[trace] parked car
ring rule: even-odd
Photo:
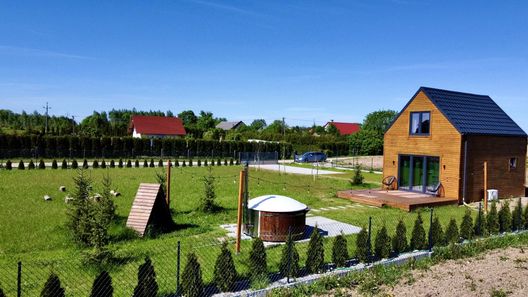
[[[303,163],[312,162],[322,162],[326,161],[327,157],[325,153],[319,152],[307,152],[301,155],[296,155],[294,159],[295,162]]]

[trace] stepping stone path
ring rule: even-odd
[[[318,209],[316,208],[310,209],[311,212],[331,211],[334,210],[343,210],[349,208],[360,208],[365,207],[365,206],[357,204],[352,204],[344,206],[328,207],[323,207]]]

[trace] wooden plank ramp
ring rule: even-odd
[[[142,237],[145,233],[154,208],[155,203],[159,193],[161,185],[157,184],[141,183],[139,187],[136,195],[129,215],[127,221],[126,226],[136,231]]]

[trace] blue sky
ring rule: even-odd
[[[232,120],[262,118],[269,121],[284,117],[289,124],[310,125],[315,120],[319,125],[329,120],[360,122],[367,113],[379,109],[401,109],[421,85],[489,95],[524,129],[528,129],[528,3],[524,1],[432,1],[392,0],[346,1],[330,0],[312,1],[260,0],[229,1],[213,0],[116,1],[26,1],[0,1],[0,107],[19,112],[38,110],[48,101],[55,115],[75,115],[78,120],[96,110],[134,107],[140,110],[206,110]]]

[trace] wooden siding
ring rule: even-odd
[[[143,236],[150,221],[153,211],[156,200],[159,195],[160,191],[160,184],[153,184],[141,183],[138,190],[131,209],[129,216],[127,220],[126,226],[134,230],[141,236]]]
[[[407,107],[392,126],[386,133],[384,139],[384,177],[389,176],[398,176],[398,156],[402,154],[411,155],[418,155],[435,156],[440,157],[440,180],[444,188],[444,193],[445,197],[460,198],[461,173],[460,168],[462,144],[462,136],[442,113],[438,109],[421,90]],[[410,120],[410,112],[430,111],[431,115],[430,136],[412,136],[409,134]]]
[[[525,185],[527,143],[527,139],[523,137],[478,136],[466,136],[465,138],[468,142],[466,200],[473,202],[483,200],[484,192],[484,161],[488,161],[488,189],[498,189],[500,198],[520,197],[525,195]],[[510,158],[517,158],[517,168],[509,170],[509,162]]]
[[[287,240],[288,234],[290,232],[294,240],[301,240],[305,231],[306,211],[302,211],[289,213],[282,213],[268,212],[260,211],[259,236],[263,241],[270,241],[275,242]]]

